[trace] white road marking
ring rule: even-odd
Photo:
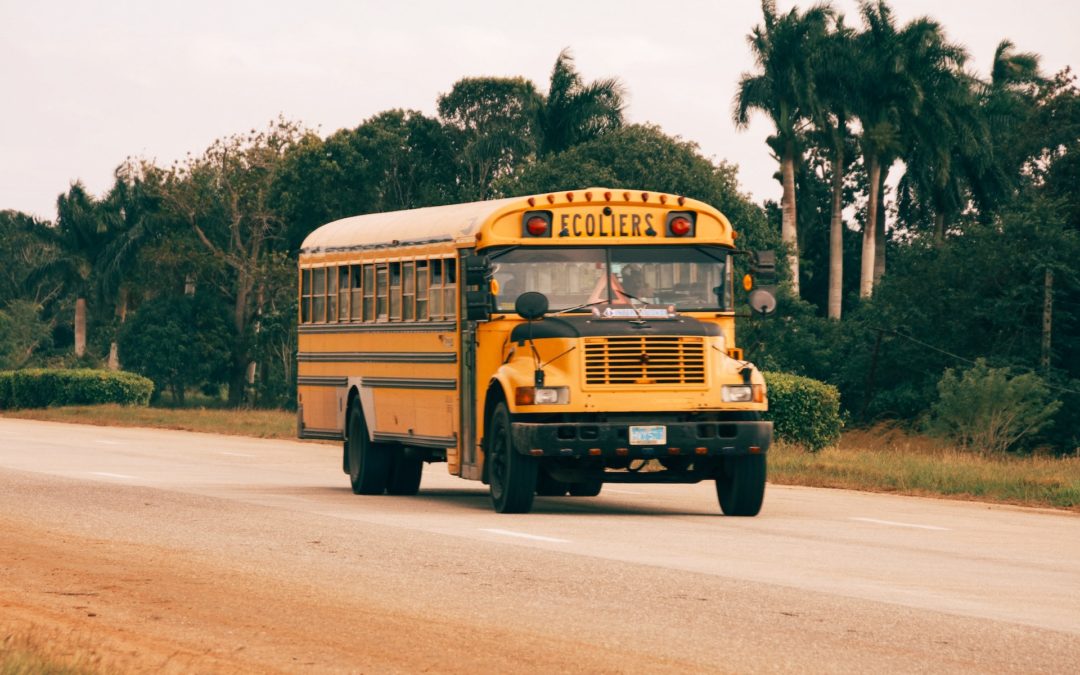
[[[95,475],[105,477],[117,478],[126,479],[134,479],[137,477],[130,475],[113,473],[105,472],[88,472],[92,475]]]
[[[229,456],[242,457],[246,457],[248,458],[253,457],[256,455],[244,453],[226,452],[222,451],[220,454]]]
[[[507,530],[492,528],[479,528],[483,531],[496,534],[546,542],[557,543],[570,543],[570,540],[556,538],[517,532]]]
[[[615,489],[609,489],[604,489],[604,493],[616,494],[635,495],[641,495],[646,493],[634,491]]]
[[[870,518],[860,517],[851,517],[850,520],[890,526],[902,527],[938,531],[949,531],[950,528],[935,526],[907,523]]]

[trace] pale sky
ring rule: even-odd
[[[525,76],[544,90],[559,50],[570,46],[585,80],[618,76],[627,88],[629,121],[657,123],[664,131],[698,143],[705,155],[738,164],[741,187],[757,201],[780,198],[780,187],[771,177],[776,169],[764,141],[772,125],[759,115],[748,130],[737,131],[731,121],[731,101],[739,74],[753,67],[745,37],[761,19],[759,0],[597,0],[514,2],[503,0],[423,0],[187,1],[0,0],[0,209],[15,209],[54,219],[56,197],[78,178],[97,196],[111,187],[113,169],[128,156],[144,156],[166,165],[190,152],[199,155],[214,139],[267,125],[278,114],[319,129],[323,136],[392,108],[416,109],[433,116],[437,97],[464,76]],[[944,25],[950,38],[968,47],[973,69],[985,76],[997,43],[1008,36],[1021,51],[1038,51],[1048,75],[1068,65],[1080,68],[1080,1],[1064,0],[893,0],[891,4],[900,23],[928,13]],[[834,0],[834,6],[848,15],[848,24],[859,25],[855,0]],[[779,0],[780,11],[811,3]]]

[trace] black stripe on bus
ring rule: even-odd
[[[339,430],[328,429],[302,428],[299,434],[299,439],[326,440],[344,440],[343,432]]]
[[[300,386],[314,386],[337,387],[344,387],[348,385],[348,377],[320,376],[298,376],[297,383]]]
[[[398,433],[384,432],[376,432],[373,434],[375,442],[389,442],[398,443],[409,446],[437,448],[451,448],[457,446],[457,440],[455,436],[447,437],[427,436]]]
[[[425,323],[419,322],[381,323],[359,323],[299,324],[298,333],[411,333],[454,332],[458,326],[452,321]]]
[[[458,382],[454,379],[399,378],[385,377],[363,377],[361,386],[372,388],[411,389],[436,390],[455,390]]]
[[[302,352],[298,354],[298,362],[347,362],[370,363],[457,363],[457,354],[453,352]]]

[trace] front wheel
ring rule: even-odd
[[[763,454],[725,457],[716,479],[716,490],[722,512],[729,516],[757,516],[762,505],[766,480],[766,456]]]
[[[495,408],[488,428],[486,448],[487,452],[485,461],[490,462],[488,469],[491,497],[495,511],[499,513],[526,513],[531,510],[537,485],[538,464],[535,458],[519,454],[514,447],[511,431],[511,418],[505,403],[500,402]]]
[[[403,448],[393,456],[387,489],[387,494],[409,496],[417,494],[421,483],[423,467],[423,459],[409,457]]]
[[[353,404],[349,409],[348,418],[348,434],[346,445],[350,480],[353,493],[360,495],[377,495],[386,492],[390,472],[392,457],[386,448],[370,441],[363,414],[358,405]]]

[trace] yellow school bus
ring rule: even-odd
[[[735,233],[726,217],[708,204],[681,196],[637,190],[591,188],[572,191],[358,216],[332,222],[313,231],[301,246],[299,266],[298,437],[343,440],[342,466],[356,494],[416,494],[425,462],[445,462],[450,474],[488,484],[497,512],[529,512],[536,496],[597,496],[604,483],[692,483],[714,479],[721,511],[726,515],[755,516],[762,505],[772,424],[760,418],[767,407],[766,382],[735,344]]]

